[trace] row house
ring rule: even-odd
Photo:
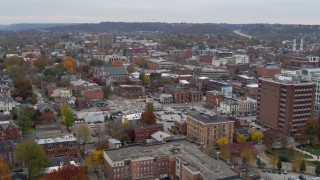
[[[7,141],[14,141],[20,139],[21,135],[21,130],[18,125],[15,124],[14,121],[10,120],[11,121],[0,121],[0,142]]]
[[[40,113],[40,115],[37,120],[37,123],[41,124],[46,123],[51,123],[55,122],[55,111],[52,104],[42,103],[37,106],[37,109]]]
[[[20,104],[21,103],[16,102],[11,96],[5,95],[0,95],[0,111],[10,111],[16,106]]]
[[[218,110],[221,113],[231,115],[245,115],[249,114],[256,113],[257,105],[257,101],[250,98],[245,99],[247,100],[235,99],[230,99],[228,98],[221,102],[219,107]]]
[[[36,139],[35,142],[42,146],[44,150],[48,157],[52,158],[53,157],[61,157],[65,156],[68,157],[69,160],[75,160],[73,159],[77,158],[77,143],[76,138],[72,135],[63,135],[65,136],[49,137],[51,138]]]
[[[206,107],[212,109],[217,109],[215,108],[219,107],[221,101],[223,101],[225,97],[226,96],[218,91],[212,90],[214,91],[207,91],[206,94]]]

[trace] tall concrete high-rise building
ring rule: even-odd
[[[293,46],[293,51],[296,51],[297,50],[296,37],[294,37]]]
[[[99,34],[98,37],[98,43],[99,47],[104,48],[109,47],[107,46],[112,46],[113,42],[113,34],[111,33],[101,33],[103,34]]]
[[[301,39],[300,46],[299,50],[302,51],[303,51],[303,41],[304,43],[303,39]]]
[[[304,80],[299,76],[295,74],[282,74],[272,78],[259,78],[259,87],[257,109],[257,120],[259,123],[269,127],[273,129],[279,130],[288,135],[296,132],[299,128],[305,124],[306,120],[313,116],[314,105],[315,87],[316,89],[315,83],[308,81]]]

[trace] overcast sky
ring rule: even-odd
[[[215,23],[274,23],[297,24],[320,24],[320,0],[0,0],[0,24],[23,23],[79,23],[92,22],[96,23],[104,21],[141,22],[168,22]]]

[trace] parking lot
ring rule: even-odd
[[[259,170],[260,176],[261,176],[261,180],[265,179],[266,180],[287,180],[293,176],[297,178],[302,174],[292,172],[288,172],[288,174],[285,174],[281,173],[281,174],[269,172],[265,171],[267,172],[262,172],[262,170]],[[302,175],[308,180],[313,180],[311,179],[315,177],[315,176],[306,175]]]

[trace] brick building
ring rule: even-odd
[[[12,141],[20,139],[21,135],[21,131],[18,125],[15,124],[14,121],[10,120],[11,121],[0,121],[0,142],[7,141]]]
[[[192,115],[187,117],[187,136],[194,140],[205,147],[212,147],[216,144],[216,140],[222,137],[227,137],[228,139],[228,143],[231,143],[233,139],[234,125],[234,121],[227,119],[224,117],[218,115],[212,116],[206,115],[202,115],[196,114],[198,115]]]
[[[195,90],[191,90],[185,87],[181,87],[181,85],[177,86],[174,84],[171,85],[166,87],[165,91],[167,94],[171,94],[173,98],[173,102],[176,103],[185,103],[202,101],[203,97],[203,93],[200,91]]]
[[[217,109],[215,108],[219,107],[221,101],[223,101],[225,97],[226,96],[218,91],[207,91],[206,94],[206,107],[212,109]]]
[[[119,87],[114,91],[120,96],[124,98],[139,98],[141,96],[145,95],[145,90],[144,86],[136,85],[119,85]]]
[[[187,134],[187,125],[186,121],[175,121],[175,126],[177,129],[178,133],[183,134]]]
[[[118,148],[120,149],[114,149],[104,150],[103,154],[104,156],[104,172],[108,179],[113,180],[117,180],[130,179],[134,180],[143,179],[178,179],[185,180],[190,179],[194,180],[209,179],[223,180],[239,179],[239,174],[233,170],[224,162],[213,158],[201,151],[197,145],[185,139],[180,139],[178,140],[173,140],[164,144],[156,144],[145,146],[137,145]]]
[[[37,110],[41,111],[40,112],[40,115],[37,120],[37,123],[41,124],[44,123],[50,123],[55,122],[55,112],[53,106],[50,104],[42,103],[37,106]]]
[[[259,78],[259,87],[257,109],[257,122],[264,125],[274,129],[279,130],[287,134],[291,134],[297,132],[298,128],[304,125],[307,119],[313,116],[314,103],[315,95],[315,83],[306,81],[303,81],[297,76],[287,74],[283,74],[273,78]]]
[[[83,96],[84,97],[88,100],[92,99],[96,99],[103,100],[103,93],[100,87],[98,88],[85,90],[81,91],[81,93]]]
[[[77,156],[77,145],[76,138],[72,135],[63,135],[65,136],[60,136],[48,138],[40,139],[36,139],[35,142],[41,145],[43,148],[48,157],[60,157],[64,156],[68,157],[69,160],[72,160],[76,158]]]
[[[259,66],[256,68],[257,74],[260,77],[272,77],[276,75],[276,74],[280,74],[281,72],[281,68],[278,66],[274,64],[265,64],[267,65]]]
[[[135,142],[138,143],[146,143],[146,140],[151,138],[151,135],[156,132],[159,131],[163,131],[163,124],[153,124],[155,125],[140,126],[136,127],[135,130]]]

